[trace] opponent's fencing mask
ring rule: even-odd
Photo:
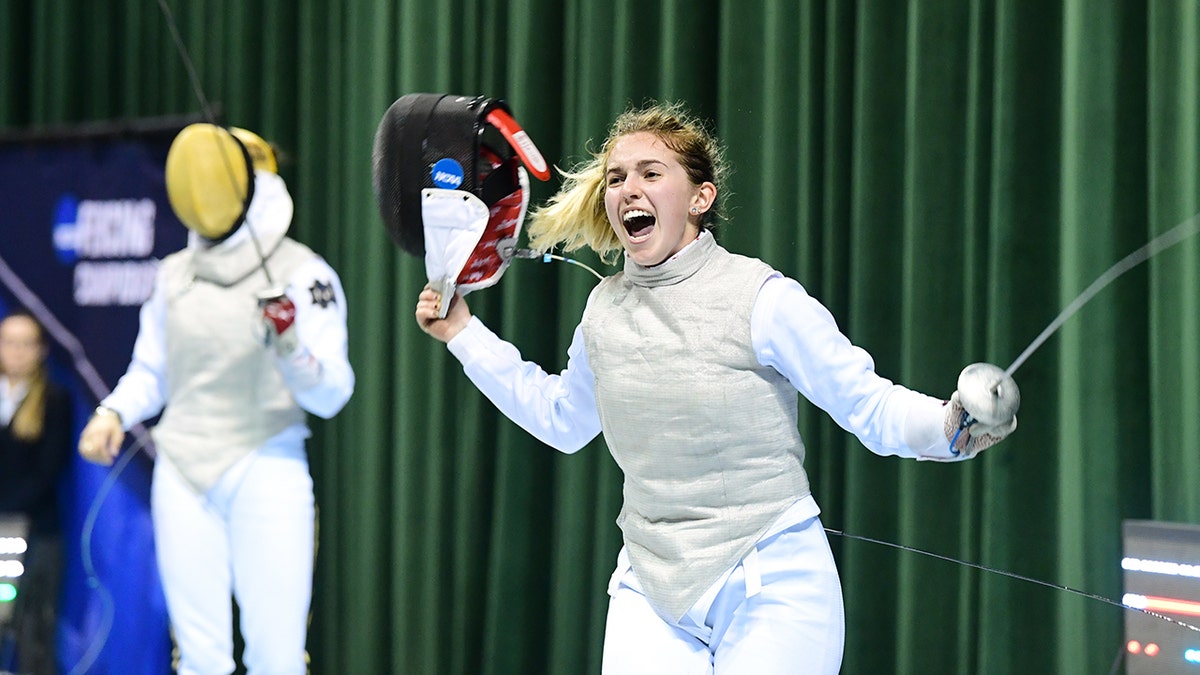
[[[463,294],[496,284],[511,260],[529,202],[529,185],[526,167],[542,180],[550,179],[549,167],[532,141],[515,121],[504,101],[480,97],[420,93],[405,95],[394,102],[382,118],[375,137],[373,163],[375,195],[388,233],[400,248],[413,255],[424,257],[427,275],[432,286],[448,299],[456,290]],[[449,306],[449,301],[442,303],[443,317]]]
[[[277,172],[277,163],[271,146],[256,134],[240,128],[224,128],[210,123],[196,123],[183,128],[173,141],[167,154],[165,174],[169,201],[177,216],[184,225],[206,239],[217,241],[229,235],[243,220],[254,191],[253,170]]]

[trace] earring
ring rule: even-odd
[[[696,207],[692,207],[691,209],[691,213],[694,214],[694,215],[699,213],[699,209]]]

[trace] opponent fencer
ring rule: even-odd
[[[340,411],[350,398],[356,380],[347,356],[346,299],[337,273],[317,253],[287,236],[294,205],[278,169],[274,149],[253,132],[202,123],[183,128],[169,148],[165,171],[167,193],[174,212],[190,231],[186,248],[162,259],[151,298],[143,305],[132,360],[112,393],[103,399],[80,436],[79,452],[91,462],[110,466],[121,448],[125,430],[162,413],[152,432],[156,454],[151,493],[156,554],[182,674],[232,673],[235,669],[231,598],[236,598],[245,645],[243,660],[249,673],[304,674],[307,667],[306,640],[314,558],[315,505],[304,441],[310,436],[307,412],[327,419]]]

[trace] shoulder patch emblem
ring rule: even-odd
[[[336,304],[336,298],[333,287],[331,282],[322,282],[317,279],[309,289],[312,303],[326,309],[331,304]]]

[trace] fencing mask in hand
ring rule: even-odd
[[[496,284],[512,259],[529,201],[528,171],[543,181],[551,176],[546,161],[500,99],[415,92],[397,99],[384,114],[376,133],[373,156],[374,191],[385,227],[393,241],[408,254],[423,256],[430,285],[448,299],[456,290],[463,294]],[[443,313],[451,303],[443,301]]]

